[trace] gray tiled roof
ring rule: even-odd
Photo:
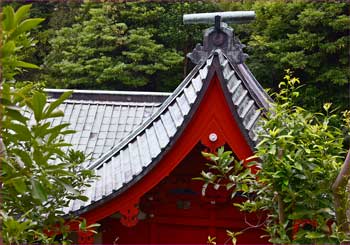
[[[147,173],[161,158],[167,152],[169,144],[180,135],[186,123],[194,112],[195,104],[199,103],[207,88],[207,84],[215,72],[218,74],[220,82],[224,84],[225,92],[231,102],[231,109],[249,145],[254,148],[257,138],[255,132],[257,128],[257,122],[262,112],[261,108],[267,109],[269,97],[260,86],[244,64],[232,64],[220,50],[215,50],[204,63],[198,64],[173,93],[157,110],[154,114],[134,131],[107,152],[90,166],[101,177],[88,188],[85,193],[90,199],[86,202],[78,200],[70,203],[69,207],[64,209],[65,213],[72,212],[80,214],[107,200],[117,196]]]
[[[64,123],[70,123],[69,129],[76,130],[76,134],[66,135],[65,141],[71,144],[73,149],[82,151],[86,154],[90,154],[92,159],[84,164],[87,166],[122,140],[152,115],[169,95],[169,93],[150,93],[144,92],[140,93],[116,91],[89,91],[75,90],[70,100],[67,100],[58,108],[64,112],[64,117],[60,117],[54,118],[51,122],[52,127]],[[46,90],[52,98],[51,101],[65,90],[51,89]],[[27,115],[33,120],[33,115]]]

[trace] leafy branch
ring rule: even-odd
[[[349,241],[347,235],[348,229],[346,213],[349,197],[346,187],[349,180],[349,154],[343,165],[345,154],[343,147],[343,134],[341,130],[341,121],[337,114],[330,110],[331,104],[324,104],[324,113],[312,113],[301,107],[294,105],[294,101],[299,95],[299,79],[293,77],[291,72],[287,69],[285,79],[286,80],[280,83],[280,91],[274,94],[275,100],[266,118],[261,119],[259,138],[256,154],[252,157],[261,161],[254,161],[245,167],[246,161],[238,161],[232,156],[232,152],[220,148],[216,154],[203,153],[211,162],[207,164],[209,168],[208,172],[203,171],[198,179],[205,181],[204,186],[213,185],[225,185],[227,189],[232,191],[232,198],[238,193],[246,199],[237,203],[234,198],[235,205],[243,211],[254,212],[261,212],[267,215],[263,225],[270,237],[270,242],[277,243],[337,243]],[[250,167],[255,164],[262,166],[258,172],[253,172]],[[253,224],[247,224],[248,228]]]

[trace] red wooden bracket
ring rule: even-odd
[[[136,203],[134,202],[128,206],[125,207],[120,210],[120,212],[121,216],[120,221],[124,226],[131,227],[136,225],[138,221],[138,217],[137,217],[139,212],[138,205],[138,200]]]
[[[88,245],[90,244],[94,244],[94,233],[90,231],[85,232],[81,231],[79,231],[78,234],[78,244],[84,244]]]

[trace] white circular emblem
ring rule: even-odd
[[[213,142],[217,141],[218,136],[217,135],[216,133],[210,133],[209,138],[210,141]]]

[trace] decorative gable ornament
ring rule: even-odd
[[[240,42],[238,38],[235,37],[233,28],[229,27],[224,21],[231,23],[248,23],[255,19],[255,11],[236,11],[234,12],[227,12],[209,13],[193,14],[183,15],[183,22],[186,24],[210,24],[215,23],[215,26],[207,29],[204,32],[203,47],[198,43],[192,53],[187,54],[187,57],[195,64],[205,61],[214,50],[219,49],[223,52],[232,63],[241,64],[245,61],[248,55],[243,52],[245,45]]]

